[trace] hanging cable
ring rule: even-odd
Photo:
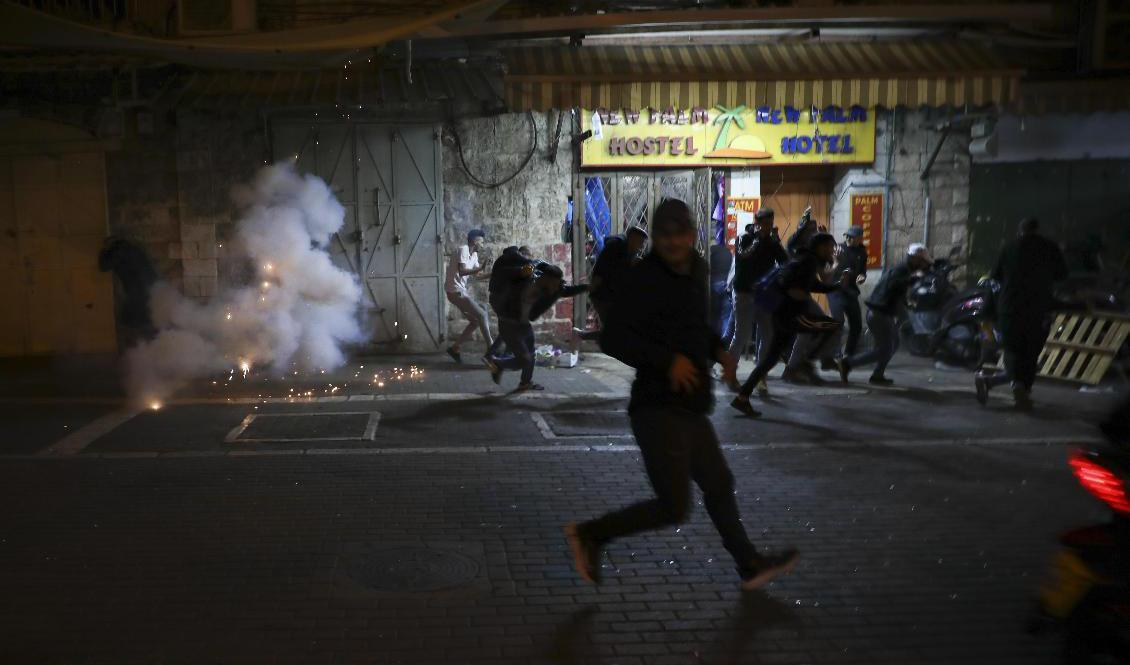
[[[498,181],[492,182],[483,179],[472,173],[466,162],[461,138],[454,119],[448,122],[446,127],[454,139],[462,170],[464,171],[470,181],[477,186],[488,189],[495,189],[513,180],[526,168],[536,153],[538,145],[537,127],[532,111],[527,111],[526,115],[529,126],[531,146],[528,153],[522,162],[512,174]]]

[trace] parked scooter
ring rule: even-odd
[[[912,285],[907,294],[907,316],[900,329],[903,345],[912,355],[923,356],[932,356],[934,351],[934,339],[937,331],[942,327],[944,309],[958,293],[950,280],[950,275],[957,267],[950,259],[937,258],[926,272]]]
[[[1052,572],[1040,590],[1037,615],[1030,626],[1034,633],[1051,627],[1062,629],[1064,637],[1064,663],[1081,664],[1130,663],[1130,495],[1127,488],[1130,475],[1130,400],[1121,406],[1103,428],[1108,443],[1071,451],[1068,462],[1076,478],[1085,489],[1111,509],[1113,517],[1107,522],[1071,530],[1059,538],[1062,548],[1053,561]]]
[[[976,286],[961,293],[949,301],[943,308],[938,329],[934,332],[927,355],[938,358],[949,364],[975,368],[995,364],[1000,350],[998,333],[995,323],[995,302],[1000,289],[1000,283],[988,277],[980,279]]]

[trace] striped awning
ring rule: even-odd
[[[972,43],[954,40],[919,40],[912,42],[831,42],[709,46],[537,47],[507,49],[506,101],[511,110],[546,110],[552,108],[619,108],[712,107],[716,105],[824,106],[979,106],[1010,104],[1015,98],[1022,70],[1003,61],[990,50]]]

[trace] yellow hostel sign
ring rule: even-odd
[[[583,111],[583,130],[593,130],[593,135],[582,143],[582,167],[672,167],[790,165],[835,163],[842,164],[872,163],[875,151],[875,125],[874,108],[829,106],[798,109],[791,107],[749,107],[741,105],[729,108],[725,107],[682,109],[600,109]]]

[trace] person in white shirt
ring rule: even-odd
[[[479,229],[473,229],[468,233],[466,245],[462,245],[453,253],[446,273],[445,286],[446,297],[463,315],[469,323],[446,351],[457,363],[462,363],[461,346],[472,338],[476,329],[480,330],[488,349],[493,342],[489,327],[489,319],[487,311],[471,297],[469,289],[470,278],[481,273],[484,268],[480,263],[478,252],[485,238],[485,233]]]

